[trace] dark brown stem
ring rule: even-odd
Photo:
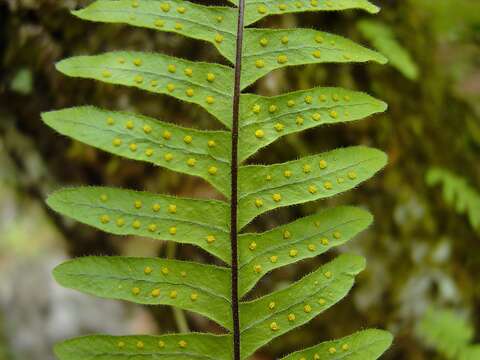
[[[241,88],[241,75],[242,59],[244,14],[245,0],[239,0],[238,9],[237,39],[236,48],[235,71],[235,78],[233,100],[232,118],[231,159],[231,199],[230,203],[231,217],[230,229],[231,247],[231,283],[232,287],[231,291],[232,305],[233,335],[233,360],[240,360],[240,330],[239,307],[238,284],[238,262],[237,239],[238,228],[237,223],[238,191],[237,187],[238,177],[238,143],[239,121],[239,108]]]

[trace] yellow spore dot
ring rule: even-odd
[[[152,129],[153,128],[149,125],[147,124],[143,126],[143,131],[147,134],[151,133]]]
[[[151,274],[153,271],[153,270],[150,266],[146,266],[144,269],[144,273],[147,275]]]
[[[144,343],[142,341],[138,341],[136,345],[137,348],[139,349],[143,349],[144,347]]]
[[[273,331],[278,331],[279,329],[279,327],[277,323],[276,322],[272,322],[270,325],[270,329]]]
[[[180,273],[182,277],[186,277],[187,273],[185,271],[181,271]]]
[[[290,100],[287,102],[287,106],[289,107],[293,107],[295,105],[295,101],[294,100]]]
[[[253,242],[250,243],[249,248],[252,252],[253,251],[257,248],[257,243],[253,241]]]
[[[139,84],[143,83],[144,79],[143,76],[139,75],[137,75],[134,79],[134,81],[138,84]]]
[[[303,117],[299,116],[297,116],[296,119],[296,123],[297,125],[301,125],[305,122],[304,121]]]
[[[224,39],[223,35],[220,34],[216,34],[214,39],[216,43],[222,43]]]
[[[169,92],[173,92],[175,89],[176,88],[174,84],[170,83],[168,84],[167,85],[167,89]]]
[[[320,360],[321,358],[319,354],[317,353],[315,353],[313,359],[316,360]]]
[[[267,38],[263,38],[261,39],[260,40],[260,45],[264,47],[268,45],[268,40]]]
[[[349,179],[353,180],[357,178],[357,174],[353,171],[350,171],[347,176],[348,176]]]
[[[329,353],[331,354],[335,354],[337,351],[335,347],[330,347],[328,350]]]
[[[141,59],[139,58],[137,58],[133,60],[133,64],[138,67],[139,65],[140,67],[143,63]]]
[[[321,119],[321,114],[316,112],[317,113],[312,114],[312,119],[315,121],[320,121]]]
[[[194,92],[195,93],[193,89],[191,88],[186,89],[186,92],[185,92],[188,97],[190,97],[194,96]]]
[[[153,224],[149,224],[148,229],[150,232],[155,232],[157,229],[157,225],[152,223]]]
[[[262,207],[264,203],[262,199],[258,198],[256,199],[255,200],[255,206],[258,208]]]
[[[324,39],[322,35],[317,35],[315,36],[315,40],[317,43],[321,43],[320,44],[324,42]]]
[[[178,13],[183,14],[186,12],[186,8],[182,6],[180,7],[178,7],[177,10]]]
[[[217,167],[213,166],[211,166],[208,168],[208,172],[210,175],[214,175],[216,174],[218,170]]]
[[[291,232],[288,230],[284,230],[283,234],[283,238],[286,239],[292,238],[291,237]]]
[[[332,109],[329,113],[330,117],[335,118],[339,117],[338,116],[338,115],[337,111],[333,110]]]
[[[211,148],[216,146],[216,142],[214,140],[210,140],[207,142],[207,146],[210,148]]]
[[[349,350],[349,345],[347,344],[343,344],[341,347],[343,351],[345,351]]]
[[[172,290],[171,292],[170,290],[169,297],[172,299],[176,299],[178,294],[176,290]]]
[[[171,132],[167,130],[165,132],[164,130],[162,137],[166,140],[170,140],[172,136]]]
[[[255,62],[255,66],[258,68],[263,68],[265,65],[265,61],[261,59],[257,59]]]
[[[157,19],[154,24],[157,28],[162,28],[164,25],[164,21],[160,19]]]
[[[271,113],[275,113],[277,110],[277,106],[273,104],[269,106],[269,112]]]
[[[173,159],[173,155],[170,153],[168,153],[164,155],[164,159],[168,162],[172,160]]]
[[[321,102],[325,102],[327,99],[327,97],[323,94],[322,93],[319,97],[319,101]]]
[[[131,291],[133,295],[137,295],[140,294],[140,290],[141,292],[140,288],[136,287],[133,287]]]
[[[189,158],[187,161],[187,165],[191,167],[194,167],[196,164],[197,160],[193,158]]]
[[[331,190],[333,188],[333,184],[329,181],[325,181],[327,182],[324,182],[324,188],[327,190]]]
[[[224,17],[223,19],[223,16],[217,16],[216,19],[218,23],[219,21],[219,23],[223,21]]]
[[[190,77],[191,76],[193,75],[193,70],[190,68],[186,68],[184,71],[184,73],[185,75]]]
[[[282,199],[282,198],[281,194],[276,193],[272,195],[272,199],[276,202],[280,202]]]
[[[303,172],[306,173],[310,173],[311,171],[311,165],[307,164],[306,163],[303,167]]]
[[[185,139],[183,139],[186,144],[190,144],[191,143],[193,139],[192,136],[188,135],[183,138]]]
[[[281,123],[276,123],[274,126],[275,130],[278,132],[280,132],[284,130],[285,126]]]
[[[120,146],[122,144],[122,140],[119,138],[115,138],[115,140],[114,138],[112,142],[113,146],[119,147],[117,146]]]
[[[125,59],[124,57],[121,57],[117,59],[118,63],[123,64],[124,64],[126,60]]]
[[[258,264],[254,265],[254,270],[256,273],[260,273],[262,270],[262,266]]]
[[[258,13],[263,14],[265,14],[268,10],[266,6],[265,5],[261,5],[257,7],[257,9]]]
[[[308,304],[304,306],[304,312],[306,313],[310,313],[312,311],[312,307]]]
[[[128,120],[126,123],[125,127],[130,130],[134,128],[134,124],[132,120]]]
[[[181,30],[183,29],[183,25],[181,23],[177,22],[175,25],[175,29],[177,30]]]
[[[169,12],[170,10],[170,4],[166,3],[162,3],[160,6],[161,10],[165,12]]]
[[[177,212],[177,206],[173,204],[170,204],[168,208],[169,213],[172,213],[173,214]]]
[[[318,6],[318,0],[311,0],[310,3],[312,7],[314,7]]]
[[[289,251],[289,256],[292,257],[296,257],[298,254],[298,250],[294,249],[293,249]]]
[[[283,36],[281,39],[281,43],[284,44],[288,44],[289,40],[288,36]]]
[[[263,130],[259,129],[255,131],[255,136],[260,139],[261,137],[262,139],[265,135],[265,132]]]
[[[176,71],[176,66],[173,64],[169,64],[167,68],[168,72],[173,73],[177,72]]]
[[[325,277],[327,278],[331,278],[332,276],[332,272],[330,271],[326,271],[324,274]]]
[[[288,319],[290,322],[295,321],[296,317],[295,314],[291,313],[290,313],[287,318],[288,318]]]
[[[285,4],[279,4],[279,6],[278,6],[281,11],[285,11],[287,9],[287,5]]]
[[[112,76],[112,75],[111,71],[107,70],[105,70],[102,72],[102,76],[106,78],[108,78]]]
[[[311,104],[313,100],[313,97],[309,95],[307,95],[304,99],[305,103],[307,104]]]
[[[207,76],[207,81],[212,82],[215,80],[216,76],[212,73],[208,73]]]
[[[268,306],[269,309],[272,310],[276,307],[276,303],[272,301],[272,302],[269,303]]]
[[[190,296],[190,298],[192,301],[196,301],[198,298],[198,294],[194,292],[194,294],[193,292]]]
[[[336,102],[338,102],[340,100],[340,96],[338,94],[334,93],[333,95],[332,93],[332,100]]]
[[[256,114],[260,113],[261,109],[260,105],[256,104],[252,107],[252,112]]]
[[[317,191],[317,187],[315,185],[311,185],[308,187],[308,191],[312,194],[315,194]]]
[[[322,159],[322,160],[319,161],[319,165],[320,169],[325,169],[328,165],[327,161]]]
[[[288,59],[289,58],[285,55],[280,55],[277,57],[277,61],[279,64],[283,64],[287,63]]]
[[[151,292],[151,296],[153,297],[157,297],[160,296],[160,289],[153,289]]]
[[[351,99],[352,98],[348,95],[344,95],[344,100],[347,102],[349,102]]]
[[[151,157],[152,156],[154,152],[153,149],[149,148],[148,147],[145,151],[145,154],[147,157]]]
[[[122,218],[118,218],[116,221],[116,225],[119,227],[121,227],[125,224],[125,220]]]
[[[329,240],[327,238],[323,238],[320,240],[321,244],[326,246],[329,245]]]
[[[125,342],[121,341],[120,340],[117,344],[118,347],[120,348],[124,348],[125,346]]]
[[[151,86],[154,87],[158,86],[158,81],[156,80],[152,80],[151,82]]]
[[[266,176],[265,179],[267,181],[271,181],[272,180],[272,176],[270,174]]]
[[[136,200],[134,203],[134,207],[137,209],[138,209],[142,208],[142,202],[140,200]]]
[[[278,256],[274,255],[273,254],[270,258],[270,262],[272,263],[276,263],[278,260]]]
[[[308,246],[308,250],[310,251],[314,251],[316,250],[316,246],[313,244],[309,244]]]
[[[164,348],[165,346],[165,342],[160,340],[158,343],[159,348]]]
[[[133,143],[132,142],[129,146],[129,149],[133,152],[135,152],[136,151],[138,147],[137,144]]]
[[[184,348],[188,347],[187,346],[187,342],[183,340],[182,340],[178,342],[179,346],[179,347]]]
[[[106,224],[110,222],[110,217],[107,215],[102,215],[100,218],[101,223]]]
[[[215,102],[215,98],[212,96],[207,96],[206,100],[207,104],[211,104],[210,105],[214,103]]]
[[[177,228],[175,227],[170,227],[169,232],[171,235],[176,235],[177,231]]]
[[[163,275],[167,275],[169,274],[169,270],[168,267],[162,267],[161,271]]]
[[[336,231],[333,233],[333,237],[336,239],[340,239],[341,237],[341,233],[338,231]]]
[[[158,212],[159,211],[161,207],[160,204],[156,203],[152,205],[152,209],[154,212]]]
[[[321,56],[321,51],[319,50],[317,50],[313,52],[312,55],[316,58],[320,58]]]
[[[139,229],[141,226],[141,224],[139,220],[135,220],[132,224],[132,227],[136,229]]]
[[[116,122],[115,121],[112,117],[108,117],[106,122],[107,122],[108,125],[112,125]]]
[[[321,305],[325,305],[326,304],[326,300],[322,298],[321,297],[318,301],[318,304]]]
[[[215,242],[216,238],[214,235],[207,235],[206,240],[208,244],[211,244]]]

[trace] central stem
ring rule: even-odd
[[[232,305],[233,335],[233,360],[240,360],[240,330],[239,307],[238,282],[238,258],[237,239],[238,229],[237,222],[238,200],[238,144],[239,122],[239,111],[241,87],[241,71],[242,61],[244,12],[245,0],[239,0],[238,9],[237,39],[236,46],[235,71],[235,77],[232,114],[231,163],[231,200],[230,204],[231,216],[230,232],[231,246],[231,283],[232,287],[231,291]]]

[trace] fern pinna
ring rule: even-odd
[[[56,211],[113,234],[142,236],[196,245],[223,261],[225,266],[218,266],[157,258],[87,257],[65,262],[53,271],[59,284],[94,295],[152,305],[166,304],[205,315],[225,328],[225,335],[196,333],[155,336],[90,336],[69,340],[55,347],[60,360],[113,359],[245,359],[273,339],[311,320],[343,298],[353,285],[355,276],[364,269],[365,261],[361,256],[344,254],[284,289],[250,301],[243,300],[256,283],[270,271],[323,253],[346,242],[369,225],[373,219],[367,211],[352,207],[332,208],[262,233],[240,233],[241,229],[259,215],[276,208],[303,203],[332,196],[353,188],[385,166],[387,156],[379,150],[360,146],[344,148],[275,165],[242,165],[255,152],[285,135],[321,125],[352,121],[386,110],[386,104],[363,93],[337,88],[314,88],[271,97],[242,93],[244,89],[272,70],[288,66],[319,63],[387,62],[383,56],[339,36],[310,29],[271,29],[247,27],[268,15],[310,11],[362,9],[375,14],[379,9],[366,0],[232,0],[230,6],[206,6],[179,0],[99,0],[73,14],[85,20],[113,23],[121,23],[175,33],[212,43],[233,66],[185,60],[161,54],[123,51],[91,56],[78,56],[58,62],[57,68],[66,75],[139,88],[151,92],[168,95],[204,108],[224,125],[225,131],[194,130],[136,114],[104,110],[92,107],[77,107],[43,114],[44,121],[62,134],[120,156],[152,163],[169,169],[203,178],[225,196],[225,201],[191,199],[104,187],[84,187],[61,190],[49,196],[48,203]],[[376,359],[390,346],[391,335],[381,330],[366,330],[338,340],[328,342],[288,355],[283,359]]]

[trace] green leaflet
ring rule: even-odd
[[[214,116],[227,127],[231,126],[231,105],[233,89],[233,69],[222,65],[216,64],[189,61],[161,54],[137,52],[112,52],[94,56],[79,56],[60,61],[57,65],[57,69],[68,76],[95,79],[108,83],[136,87],[154,93],[166,94],[181,100],[199,105]]]
[[[385,111],[387,106],[384,102],[376,99],[362,92],[357,92],[339,88],[323,88],[319,87],[290,93],[273,97],[265,97],[252,94],[246,94],[242,95],[240,118],[240,159],[244,160],[253,154],[261,148],[266,146],[282,136],[325,124],[332,124],[357,120],[361,119],[376,113]]]
[[[270,210],[280,207],[302,203],[332,196],[353,188],[373,175],[385,166],[387,159],[386,154],[376,149],[360,146],[355,146],[335,150],[321,154],[306,157],[285,163],[270,165],[255,165],[239,167],[239,226],[242,227],[250,222],[255,217]]]
[[[446,203],[454,207],[456,212],[460,214],[466,214],[473,229],[480,232],[480,192],[479,192],[469,184],[467,180],[445,169],[433,167],[434,168],[429,169],[426,176],[426,181],[429,186],[434,186],[441,185],[443,188],[442,194]]]
[[[56,267],[53,273],[56,280],[60,285],[104,298],[120,299],[142,304],[156,305],[165,304],[196,312],[212,319],[228,329],[231,329],[230,292],[230,269],[190,262],[153,258],[103,257],[84,257],[68,261]]]
[[[255,22],[266,16],[276,14],[321,11],[334,11],[352,9],[361,9],[373,14],[379,12],[379,8],[366,0],[308,0],[304,2],[300,1],[288,0],[246,0],[245,22],[245,26]],[[234,4],[238,4],[238,0],[228,0]]]
[[[325,342],[307,349],[299,351],[282,358],[282,360],[313,359],[346,360],[377,360],[390,346],[393,339],[391,334],[385,331],[374,329],[361,331],[341,339]]]
[[[249,290],[264,276],[271,270],[322,254],[333,247],[340,246],[370,225],[374,219],[369,212],[359,208],[345,206],[324,210],[317,214],[302,218],[264,233],[259,234],[251,233],[241,235],[239,239],[239,264],[240,294],[243,295]]]
[[[230,141],[228,132],[220,131],[204,131],[180,127],[169,123],[158,121],[154,119],[130,113],[108,111],[86,106],[55,111],[42,114],[42,118],[47,124],[61,133],[70,137],[101,149],[127,158],[149,162],[172,170],[201,177],[210,183],[226,196],[230,195]]]
[[[353,285],[355,276],[365,268],[365,258],[355,255],[343,254],[297,282],[285,288],[250,302],[240,304],[240,311],[242,343],[242,358],[244,358],[269,341],[308,322],[346,296]]]
[[[390,27],[378,21],[363,20],[359,22],[359,29],[363,34],[373,45],[377,49],[386,55],[393,67],[400,71],[403,75],[409,79],[414,80],[418,79],[418,68],[416,63],[412,59],[407,50],[396,40],[395,35]]]
[[[187,334],[176,334],[157,336],[114,336],[100,335],[80,337],[65,341],[56,345],[55,353],[59,360],[131,360],[135,359],[150,360],[194,360],[231,360],[231,336],[216,336],[211,334],[195,333]],[[213,356],[212,349],[218,349]]]
[[[242,89],[247,87],[263,76],[276,69],[288,66],[321,63],[341,63],[373,61],[384,64],[387,60],[383,55],[359,45],[352,41],[340,36],[309,29],[253,29],[245,29],[245,36],[244,55],[242,61]]]
[[[196,245],[226,262],[230,263],[229,228],[229,208],[225,203],[218,201],[180,198],[171,196],[104,187],[81,187],[60,190],[50,195],[47,201],[50,207],[60,213],[107,232],[120,235],[135,235]]]
[[[230,61],[234,61],[235,52],[237,12],[234,8],[215,6],[205,6],[181,0],[171,0],[162,2],[149,0],[149,1],[142,0],[135,4],[132,0],[98,0],[85,8],[72,13],[82,19],[93,21],[111,23],[124,23],[135,26],[153,29],[160,31],[172,32],[196,39],[206,41],[212,44]]]

